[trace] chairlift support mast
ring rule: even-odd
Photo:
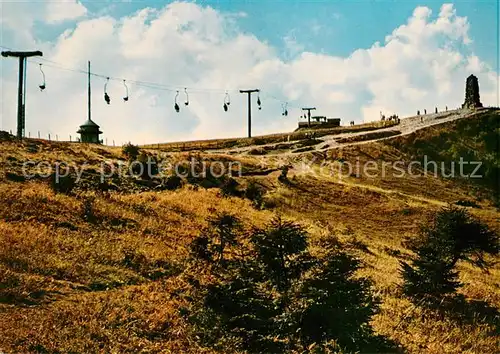
[[[90,61],[88,61],[88,120],[91,121],[91,76],[90,65]]]
[[[18,95],[18,100],[17,123],[17,138],[24,138],[25,126],[25,103],[24,85],[25,66],[27,66],[27,57],[42,56],[44,54],[40,51],[32,51],[20,52],[8,51],[4,51],[0,54],[4,57],[14,57],[19,58],[19,72]]]
[[[316,110],[316,108],[314,107],[310,108],[302,108],[303,111],[307,111],[308,113],[307,112],[308,122],[308,127],[310,127],[311,119],[311,112],[312,110]]]
[[[251,138],[251,94],[254,93],[258,93],[261,91],[258,89],[253,89],[251,90],[241,90],[238,92],[248,94],[248,137]]]

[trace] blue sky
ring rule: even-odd
[[[433,16],[436,16],[443,1],[383,0],[311,0],[305,1],[283,0],[258,0],[246,1],[222,0],[218,1],[203,0],[192,2],[209,6],[221,11],[234,13],[243,12],[249,16],[238,20],[238,24],[243,31],[250,33],[282,50],[284,56],[286,51],[283,47],[283,37],[292,36],[308,51],[344,56],[359,48],[367,48],[377,41],[381,41],[412,14],[413,10],[418,6],[426,6],[433,10]],[[473,50],[492,67],[497,66],[497,40],[498,14],[497,0],[467,0],[465,1],[446,1],[453,4],[459,14],[466,15],[471,25],[470,36],[473,40]],[[112,16],[124,16],[146,7],[161,8],[170,1],[142,1],[132,0],[123,2],[81,1],[90,10],[95,13],[105,10]]]
[[[430,112],[436,106],[456,107],[462,103],[465,78],[472,73],[479,77],[482,96],[486,105],[498,104],[498,5],[496,0],[444,2],[440,1],[185,1],[85,1],[62,0],[38,2],[0,2],[0,45],[18,49],[43,49],[45,58],[63,67],[84,69],[87,60],[92,60],[94,71],[113,77],[156,82],[172,86],[172,91],[157,91],[138,86],[130,86],[132,99],[125,105],[118,101],[124,90],[121,82],[111,82],[109,89],[113,98],[110,106],[102,101],[103,78],[94,79],[93,114],[110,140],[144,142],[237,136],[244,136],[247,128],[241,123],[246,114],[245,100],[238,93],[237,88],[259,87],[263,91],[264,110],[255,112],[254,134],[288,131],[295,129],[303,105],[318,106],[318,114],[342,118],[345,124],[351,120],[359,122],[377,119],[380,111],[389,114],[410,115],[425,108]],[[26,128],[44,134],[74,135],[77,126],[85,119],[85,78],[78,74],[45,65],[49,88],[41,94],[37,87],[40,74],[35,59],[28,69],[29,120]],[[0,60],[1,96],[1,129],[15,130],[15,88],[17,84],[17,64],[12,60]],[[192,104],[177,113],[172,111],[172,96],[185,86],[199,88],[218,88],[221,92],[191,94]],[[221,113],[221,103],[226,89],[231,90],[233,104],[229,112]],[[282,102],[289,102],[290,114],[285,120],[281,114]],[[138,128],[137,116],[145,123]]]
[[[250,33],[278,48],[282,56],[287,56],[284,38],[292,38],[302,46],[303,50],[341,56],[347,56],[357,48],[367,48],[377,41],[384,41],[385,36],[409,17],[417,6],[426,6],[433,10],[433,16],[436,16],[443,1],[383,0],[320,0],[297,1],[291,0],[266,0],[238,1],[222,0],[218,1],[200,0],[192,2],[230,13],[246,13],[246,17],[239,18],[237,25],[245,32]],[[465,1],[451,1],[459,14],[466,15],[471,25],[470,36],[473,40],[472,49],[490,66],[496,68],[498,44],[497,34],[498,22],[498,0],[467,0]],[[81,1],[93,16],[104,14],[116,17],[129,15],[146,7],[161,9],[172,1],[128,0],[122,1],[86,1]],[[35,29],[39,37],[45,39],[53,39],[60,34],[61,30],[69,27],[68,23],[48,26],[39,23]]]

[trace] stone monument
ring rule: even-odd
[[[480,101],[479,88],[477,76],[471,75],[466,79],[465,101],[461,108],[467,108],[471,109],[483,107],[482,103]]]

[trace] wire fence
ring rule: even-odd
[[[317,127],[306,129],[301,129],[294,132],[263,135],[249,138],[245,137],[237,138],[213,139],[178,142],[162,143],[146,144],[138,145],[143,149],[157,149],[165,151],[184,151],[207,150],[214,150],[263,145],[277,143],[284,143],[307,139],[312,139],[327,135],[334,134],[351,133],[374,130],[397,125],[395,121],[377,121],[351,126],[339,126],[327,128]],[[71,135],[63,136],[58,134],[48,133],[42,134],[39,130],[35,135],[30,132],[23,138],[49,142],[72,143],[81,143],[80,137]],[[120,142],[108,138],[104,138],[99,141],[100,145],[111,147],[122,147],[131,142]],[[13,135],[12,129],[8,134]]]
[[[81,139],[76,135],[62,135],[50,133],[45,133],[37,132],[36,134],[32,134],[29,131],[22,139],[29,139],[48,142],[73,143],[82,143]],[[104,138],[99,140],[99,144],[102,145],[112,147],[121,147],[127,144],[129,142],[118,142],[112,139]],[[4,131],[0,130],[0,132],[4,132],[10,134],[12,137],[17,139],[17,137],[12,130]]]

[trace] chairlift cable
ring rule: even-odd
[[[169,85],[159,83],[136,80],[129,80],[122,78],[107,76],[95,73],[90,73],[92,76],[106,79],[107,83],[112,80],[119,80],[125,84],[125,82],[141,87],[164,91],[175,92],[179,92],[179,86]],[[67,71],[88,75],[89,74],[87,70],[75,69],[66,67],[54,61],[44,58],[36,58],[39,60],[43,61],[45,66]],[[188,97],[187,90],[190,90],[190,93],[210,93],[225,92],[228,96],[228,90],[206,88],[184,87],[187,99]],[[284,101],[264,91],[264,96],[283,103]],[[300,107],[293,105],[287,103],[287,107],[283,113],[288,113],[288,107],[300,109]],[[257,103],[259,106],[259,110],[262,109],[262,102],[260,96],[258,96]],[[43,64],[39,62],[31,59],[28,61]],[[228,107],[231,101],[225,101]],[[229,91],[234,92],[239,91],[235,89]],[[128,98],[128,87],[126,87],[127,95]],[[189,104],[189,98],[185,102]]]

